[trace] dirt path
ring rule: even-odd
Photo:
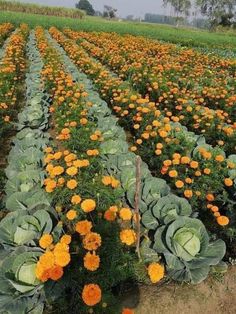
[[[136,291],[130,292],[124,302],[125,306],[135,307],[135,314],[236,314],[236,266],[230,268],[223,278],[210,278],[199,285],[194,286],[192,285],[179,285],[171,283],[161,287],[155,286],[139,286]]]

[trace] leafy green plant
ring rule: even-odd
[[[167,225],[157,228],[154,236],[153,249],[158,253],[164,254],[168,274],[173,280],[195,283],[193,284],[199,283],[206,278],[210,270],[210,266],[218,264],[224,256],[226,251],[226,244],[221,240],[210,242],[209,236],[203,223],[198,219],[186,217],[179,217],[174,221]]]

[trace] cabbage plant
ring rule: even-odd
[[[153,249],[158,253],[163,253],[165,260],[168,274],[173,280],[188,282],[195,284],[199,283],[206,278],[212,265],[216,265],[221,261],[225,254],[226,248],[224,241],[220,240],[210,242],[209,236],[203,223],[198,219],[186,217],[179,217],[169,224],[157,228],[154,237]]]
[[[43,233],[51,233],[53,225],[52,220],[48,212],[44,210],[39,210],[33,215],[28,215],[26,211],[18,212],[20,211],[13,212],[8,214],[0,223],[0,241],[5,249],[14,249],[15,246],[23,245],[27,245],[36,246],[39,239]]]
[[[162,197],[157,201],[152,202],[148,207],[148,209],[142,216],[142,224],[149,230],[154,230],[160,225],[166,224],[174,220],[179,216],[190,216],[192,210],[191,206],[187,200],[183,198],[178,197],[170,193],[169,195]]]
[[[0,303],[1,313],[8,314],[42,313],[43,309],[43,295],[41,289],[43,286],[40,281],[36,277],[35,270],[38,258],[42,253],[35,251],[28,252],[25,248],[19,247],[9,255],[5,254],[5,258],[1,261],[0,276]],[[1,256],[2,258],[2,251]]]

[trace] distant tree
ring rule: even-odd
[[[134,19],[134,15],[127,15],[125,19],[129,21],[133,21]]]
[[[103,16],[102,12],[97,10],[97,12],[96,10],[94,15],[97,16],[101,16],[99,17]]]
[[[77,5],[75,5],[77,9],[83,10],[86,11],[87,14],[92,16],[95,15],[95,11],[93,7],[88,0],[81,0],[77,3],[75,4]]]
[[[106,5],[104,5],[104,8],[103,17],[113,19],[111,18],[115,18],[116,16],[117,9],[114,8],[110,6]]]
[[[191,0],[163,0],[163,2],[165,6],[169,4],[170,5],[173,7],[176,14],[176,15],[177,27],[179,22],[179,21],[183,19],[183,16],[185,16],[185,17],[189,15],[189,11],[191,7]]]
[[[204,15],[208,17],[210,24],[211,28],[214,28],[219,25],[225,26],[229,26],[234,23],[233,22],[233,18],[235,17],[236,11],[236,0],[196,0],[196,3],[200,8],[202,15]]]

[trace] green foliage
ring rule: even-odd
[[[77,18],[81,18],[84,16],[84,12],[83,12],[79,10],[71,9],[63,7],[58,7],[46,6],[35,4],[29,3],[25,3],[14,1],[10,1],[0,0],[0,7],[1,11],[7,10],[5,11],[22,12],[32,14],[41,14],[47,16],[52,16],[67,17],[75,19]]]
[[[180,217],[171,223],[157,228],[154,237],[153,249],[158,253],[162,253],[164,255],[167,267],[168,275],[175,280],[189,282],[196,284],[204,280],[207,276],[210,270],[210,265],[217,265],[225,255],[226,249],[225,243],[222,240],[218,240],[214,242],[210,242],[206,229],[202,222],[197,219],[186,217]]]
[[[234,33],[210,33],[206,31],[184,28],[179,29],[164,25],[156,25],[145,23],[108,21],[101,18],[87,17],[79,21],[69,18],[39,15],[13,12],[1,11],[0,14],[0,22],[10,22],[16,25],[18,25],[23,22],[28,24],[32,27],[36,27],[38,25],[48,28],[55,26],[61,29],[68,27],[75,30],[94,31],[96,28],[96,31],[115,32],[122,34],[131,34],[169,42],[172,42],[182,46],[208,48],[213,48],[223,52],[223,51],[236,52],[236,41]]]
[[[95,14],[95,10],[94,10],[92,5],[91,4],[88,0],[80,0],[76,5],[75,4],[76,8],[84,11],[88,14],[86,15],[90,15],[93,16]]]

